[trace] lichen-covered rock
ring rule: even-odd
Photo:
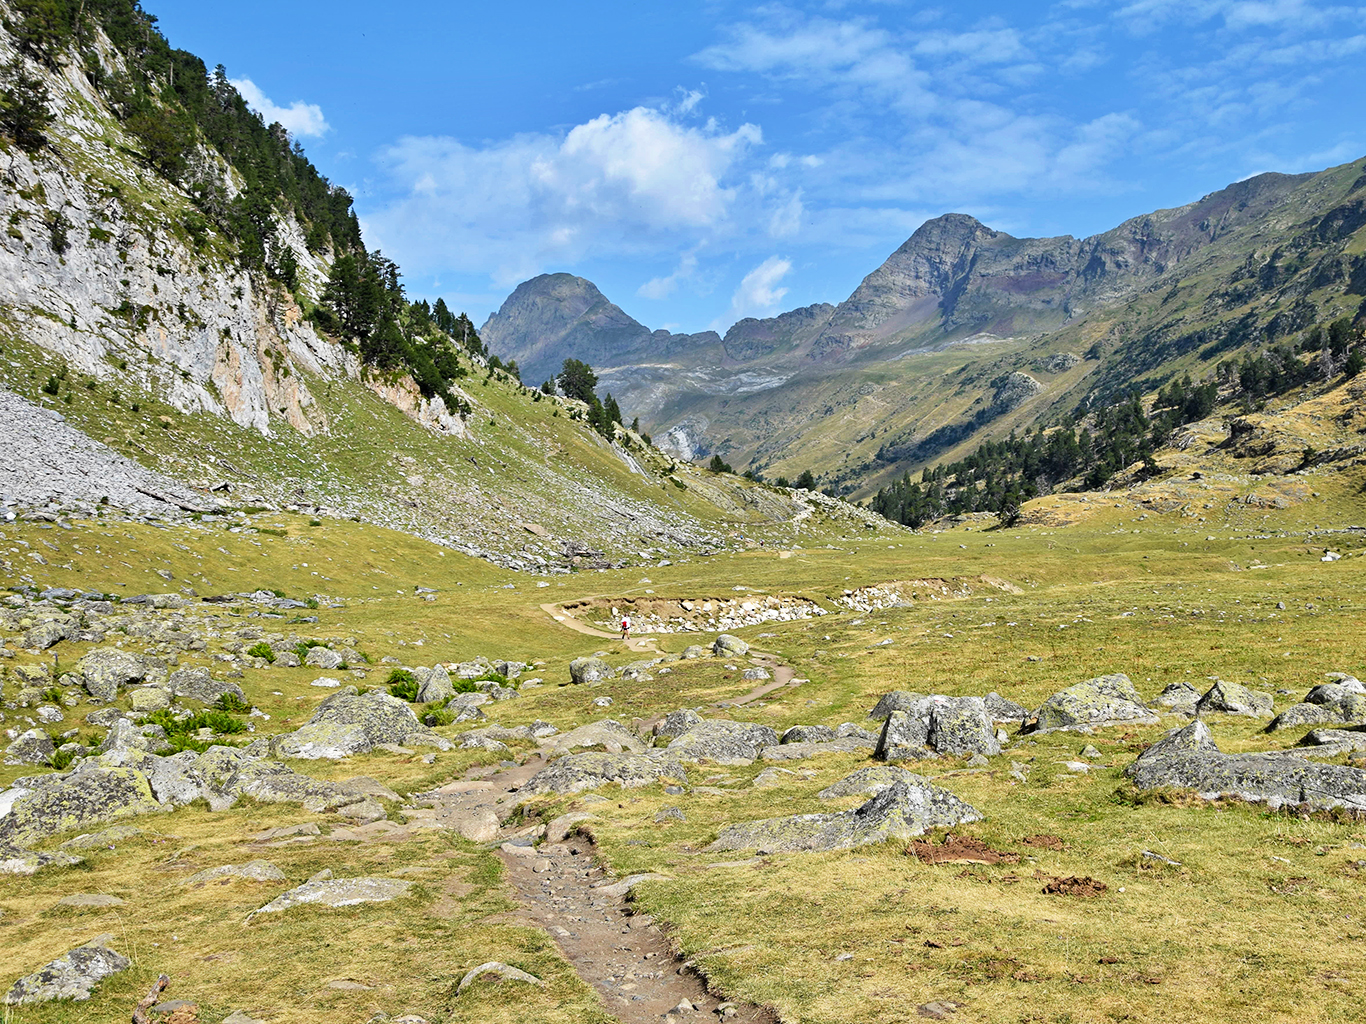
[[[381,744],[434,746],[444,750],[452,748],[450,742],[422,725],[406,702],[383,691],[372,691],[360,696],[354,688],[348,686],[324,700],[301,729],[272,738],[270,748],[273,756],[306,759],[335,759],[369,751]]]
[[[1303,700],[1307,703],[1320,704],[1337,704],[1350,695],[1357,695],[1366,694],[1366,685],[1354,677],[1349,676],[1332,682],[1318,685],[1312,688]]]
[[[249,796],[261,802],[283,802],[300,803],[305,809],[315,811],[330,811],[355,800],[355,795],[347,792],[339,785],[303,775],[277,761],[251,756],[237,748],[213,746],[197,758],[194,766],[211,794],[211,809],[224,809],[241,796]]]
[[[315,646],[308,649],[304,661],[305,665],[326,670],[334,670],[340,668],[346,661],[339,652],[323,646]]]
[[[157,686],[143,686],[133,690],[130,695],[132,711],[139,714],[146,714],[169,708],[171,704],[171,696],[167,691]]]
[[[1266,727],[1266,732],[1272,732],[1317,725],[1345,724],[1345,720],[1337,708],[1307,702],[1293,705],[1277,714]]]
[[[1155,724],[1160,720],[1144,702],[1128,677],[1122,674],[1110,674],[1073,685],[1048,698],[1035,712],[1036,724],[1033,731],[1044,732],[1114,725]]]
[[[102,754],[114,750],[137,750],[151,752],[162,748],[166,743],[166,732],[162,727],[152,724],[140,726],[125,718],[120,718],[113,723],[97,751]]]
[[[785,744],[804,742],[829,742],[836,738],[834,730],[828,726],[814,725],[816,726],[798,725],[790,728],[781,735],[779,742]]]
[[[311,880],[285,893],[253,912],[249,918],[258,914],[281,912],[297,905],[314,904],[336,908],[368,902],[386,902],[406,895],[414,883],[393,878],[375,877],[354,877],[356,878]]]
[[[883,695],[868,713],[868,718],[883,721],[894,711],[908,711],[915,707],[928,695],[915,692],[898,690]]]
[[[701,645],[690,645],[685,648],[681,654],[681,658],[690,660],[706,656],[708,649]]]
[[[1297,757],[1287,757],[1282,753],[1232,755],[1221,753],[1202,720],[1170,733],[1145,751],[1124,772],[1139,789],[1169,788],[1195,791],[1203,800],[1231,797],[1266,804],[1271,810],[1290,805],[1317,809],[1341,806],[1366,811],[1366,771],[1337,765],[1314,764]]]
[[[41,729],[32,729],[22,733],[6,747],[4,761],[5,765],[47,765],[56,752],[55,744],[49,735]]]
[[[1202,714],[1212,712],[1232,713],[1256,717],[1269,716],[1273,714],[1274,698],[1271,694],[1252,690],[1241,684],[1231,682],[1218,681],[1202,696],[1196,706],[1196,711]]]
[[[1193,712],[1195,707],[1201,696],[1198,690],[1187,681],[1178,681],[1170,684],[1163,689],[1156,699],[1156,703],[1177,710]]]
[[[89,999],[92,991],[103,978],[130,968],[131,963],[127,958],[107,947],[106,943],[113,941],[113,935],[103,935],[87,944],[76,948],[44,966],[34,973],[18,979],[6,994],[5,1001],[7,1005],[33,1004],[68,999],[81,1001]]]
[[[930,695],[888,713],[875,752],[877,757],[888,761],[932,757],[937,754],[966,755],[977,753],[993,757],[1001,751],[982,698]]]
[[[552,734],[542,739],[547,751],[567,753],[577,748],[602,747],[606,752],[617,754],[625,752],[642,753],[648,749],[646,743],[619,722],[611,719],[585,725],[561,734]]]
[[[215,680],[207,667],[179,668],[168,677],[168,685],[175,696],[193,700],[208,704],[216,702],[224,693],[231,693],[240,700],[245,701],[245,694],[237,684],[229,680]]]
[[[454,687],[448,672],[444,666],[439,665],[429,670],[419,670],[417,674],[419,685],[417,699],[419,703],[430,703],[438,701],[443,701],[455,695]]]
[[[750,645],[746,642],[732,635],[723,633],[716,637],[712,646],[713,655],[719,656],[734,656],[738,657],[746,655],[749,651]]]
[[[930,785],[929,779],[901,767],[892,765],[877,765],[860,769],[828,787],[817,794],[819,799],[827,800],[859,796],[865,798],[873,796],[899,782],[904,782],[911,785]]]
[[[854,738],[868,741],[875,744],[879,734],[865,729],[856,723],[846,722],[837,727],[835,731],[837,738]]]
[[[708,849],[712,851],[753,849],[761,853],[824,851],[845,849],[892,840],[904,841],[936,827],[945,827],[981,820],[981,814],[948,791],[923,781],[914,782],[901,779],[854,810],[831,814],[811,814],[749,822],[726,826]]]
[[[1021,705],[1004,697],[993,691],[983,699],[985,709],[992,722],[1008,722],[1023,723],[1029,716],[1029,710]]]
[[[828,741],[804,741],[765,746],[759,755],[766,761],[779,762],[802,760],[821,755],[871,750],[875,745],[875,741],[857,738],[835,738]]]
[[[615,675],[615,671],[605,660],[594,657],[583,657],[572,660],[569,667],[572,684],[579,685],[588,684],[611,678]]]
[[[720,764],[739,765],[751,763],[765,747],[779,743],[776,732],[769,727],[753,723],[722,720],[701,720],[671,741],[667,748],[669,755],[679,760],[708,760]]]
[[[521,792],[527,794],[555,793],[560,794],[576,793],[614,783],[624,788],[636,788],[667,780],[688,783],[685,770],[673,759],[639,754],[614,754],[589,752],[568,755],[557,760],[539,771],[526,783]]]
[[[697,712],[691,709],[680,709],[669,713],[661,722],[656,724],[653,731],[655,736],[663,737],[672,739],[683,734],[703,720]]]
[[[239,865],[229,864],[203,870],[186,878],[182,884],[187,885],[206,882],[224,878],[238,878],[258,882],[286,880],[286,875],[274,864],[268,861],[258,859]]]
[[[90,696],[103,701],[114,701],[117,697],[119,688],[144,679],[148,670],[144,659],[137,655],[117,648],[105,647],[91,650],[76,663],[74,673],[80,676],[82,683]]]
[[[0,808],[9,805],[9,811],[0,816],[0,852],[22,850],[54,835],[162,809],[152,794],[148,780],[141,772],[125,767],[101,768],[90,761],[81,761],[72,773],[33,776],[16,780],[12,789],[0,795]]]
[[[922,717],[912,711],[892,710],[887,715],[875,749],[875,756],[881,760],[894,761],[932,757],[936,756],[928,747],[929,716]]]

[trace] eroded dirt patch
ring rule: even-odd
[[[1108,886],[1104,883],[1087,876],[1054,877],[1039,874],[1035,876],[1048,880],[1042,890],[1044,894],[1089,897],[1099,896],[1108,891]]]
[[[927,840],[913,840],[907,850],[908,855],[913,856],[925,863],[936,864],[974,864],[991,865],[1004,863],[1015,864],[1020,862],[1021,854],[1012,852],[997,851],[981,840],[973,837],[960,837],[948,835],[940,845]]]

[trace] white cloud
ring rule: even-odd
[[[696,272],[698,261],[695,252],[688,252],[682,257],[674,271],[666,277],[656,277],[641,285],[636,293],[645,299],[662,300],[673,294],[679,284],[691,279]]]
[[[710,326],[721,334],[738,320],[750,316],[764,317],[776,313],[782,300],[789,290],[784,287],[778,287],[779,282],[792,270],[792,261],[776,256],[771,256],[745,276],[732,297],[730,309]]]
[[[566,265],[589,256],[610,257],[678,250],[680,241],[693,244],[732,234],[787,201],[787,194],[759,195],[738,171],[763,141],[759,127],[748,123],[728,132],[711,119],[699,124],[678,112],[697,106],[691,93],[673,110],[640,107],[591,119],[562,135],[526,134],[476,147],[445,137],[405,137],[380,156],[404,195],[366,221],[385,249],[419,272],[438,266],[477,271],[491,267],[499,284],[515,283],[554,264]],[[676,274],[646,288],[663,292],[683,279]]]
[[[252,80],[244,78],[229,80],[253,111],[261,115],[267,125],[278,122],[292,135],[318,137],[324,135],[330,128],[319,105],[296,100],[288,107],[281,107],[272,102]]]

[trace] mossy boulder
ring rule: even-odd
[[[1059,730],[1073,730],[1114,725],[1155,724],[1160,720],[1144,702],[1129,678],[1123,674],[1116,673],[1095,678],[1073,685],[1049,697],[1035,712],[1036,721],[1031,731],[1044,732]]]
[[[569,667],[572,684],[581,685],[597,682],[614,677],[615,671],[609,663],[602,659],[593,657],[574,658]]]
[[[981,820],[981,813],[948,791],[926,782],[901,779],[853,810],[830,814],[808,814],[727,825],[708,849],[712,851],[753,849],[762,854],[787,852],[818,852],[845,849],[892,840],[904,841],[937,827],[946,827]]]
[[[719,657],[730,656],[740,657],[749,653],[750,645],[746,642],[732,635],[723,633],[717,636],[712,646],[713,654]]]
[[[9,802],[9,812],[0,817],[0,852],[21,850],[57,834],[76,831],[122,818],[160,811],[162,807],[152,793],[148,778],[141,772],[125,766],[93,770],[77,770],[70,773],[43,775],[18,779],[12,789],[0,795],[0,807]]]
[[[1254,690],[1235,682],[1216,681],[1212,687],[1202,696],[1196,706],[1197,713],[1218,712],[1245,715],[1253,717],[1270,717],[1274,711],[1274,697],[1268,693]]]
[[[138,655],[114,647],[103,647],[89,651],[75,664],[74,673],[80,676],[83,685],[91,697],[104,701],[112,701],[117,699],[119,688],[144,679],[149,671],[146,661]]]

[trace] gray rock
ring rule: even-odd
[[[746,668],[742,673],[742,679],[746,681],[763,681],[771,679],[770,675],[764,668]]]
[[[455,695],[454,686],[445,667],[438,665],[419,676],[420,687],[417,696],[418,703],[430,703],[444,700]]]
[[[166,732],[160,726],[152,725],[140,726],[127,719],[122,718],[115,721],[96,751],[101,754],[112,751],[131,750],[150,752],[162,748],[166,742]]]
[[[56,752],[56,747],[50,736],[42,730],[35,728],[22,733],[5,748],[4,763],[8,765],[47,765]]]
[[[614,677],[615,671],[605,660],[594,657],[583,657],[572,660],[569,667],[572,684],[580,685],[592,683]]]
[[[306,759],[334,759],[371,751],[381,744],[434,746],[444,750],[451,749],[451,742],[421,725],[408,703],[383,691],[372,691],[360,696],[353,687],[347,687],[325,699],[302,728],[271,739],[270,748],[273,756]]]
[[[1330,747],[1335,748],[1331,756],[1350,751],[1366,751],[1366,732],[1358,730],[1351,730],[1324,728],[1319,728],[1309,731],[1300,743],[1307,747]]]
[[[658,823],[673,820],[686,821],[686,815],[681,809],[675,806],[668,806],[660,809],[654,816],[654,821]]]
[[[239,699],[245,701],[245,694],[236,683],[228,680],[214,680],[208,668],[196,667],[178,669],[169,676],[168,684],[174,696],[210,704],[216,701],[225,693],[231,693]]]
[[[346,661],[340,653],[329,648],[320,646],[316,646],[309,649],[304,659],[305,665],[326,670],[334,670],[340,668]]]
[[[1193,711],[1196,704],[1200,698],[1200,693],[1196,688],[1186,681],[1178,681],[1167,685],[1155,700],[1158,704],[1176,709]]]
[[[610,719],[588,724],[558,735],[552,734],[544,738],[543,743],[548,752],[567,753],[580,748],[602,747],[606,752],[617,754],[625,752],[644,753],[648,748],[645,742],[617,721]],[[533,728],[532,736],[540,739]]]
[[[235,1010],[223,1020],[221,1024],[265,1024],[265,1022],[256,1018],[250,1016],[243,1011],[239,1010]]]
[[[1345,766],[1313,764],[1298,757],[1262,753],[1231,755],[1220,752],[1204,722],[1198,721],[1172,732],[1143,752],[1124,772],[1139,789],[1169,788],[1195,791],[1204,800],[1227,796],[1265,804],[1273,810],[1286,806],[1320,809],[1340,806],[1366,811],[1366,771]]]
[[[100,768],[95,760],[80,761],[76,770],[66,774],[50,774],[18,779],[11,789],[0,795],[0,808],[9,803],[9,812],[0,817],[0,856],[29,847],[48,837],[130,816],[159,811],[162,806],[153,798],[148,780],[141,772],[126,767]]]
[[[307,904],[338,908],[368,902],[385,902],[407,895],[414,883],[391,878],[377,877],[353,877],[355,878],[310,880],[252,912],[249,918],[258,914],[282,912],[292,907]]]
[[[786,768],[774,767],[768,767],[758,773],[751,784],[752,788],[773,788],[794,782],[802,778],[797,773]]]
[[[717,656],[734,656],[738,657],[746,655],[749,651],[750,647],[746,642],[732,635],[723,633],[717,636],[712,645],[713,654]]]
[[[224,809],[241,796],[247,796],[264,803],[298,803],[310,811],[330,811],[354,801],[356,797],[334,783],[322,781],[296,772],[281,762],[253,756],[240,749],[214,745],[196,759],[194,769],[204,780],[205,789],[209,793],[211,809]]]
[[[1293,705],[1277,714],[1266,727],[1267,733],[1308,726],[1340,724],[1347,724],[1337,707],[1305,702]]]
[[[686,773],[676,761],[666,758],[637,754],[614,754],[590,752],[566,755],[537,772],[522,789],[523,794],[557,793],[562,794],[576,793],[614,783],[623,788],[638,788],[666,780],[676,780],[686,785],[688,781]]]
[[[145,834],[142,830],[128,825],[118,825],[93,833],[80,835],[61,844],[60,850],[113,849],[118,845]]]
[[[915,692],[898,690],[883,695],[868,713],[868,718],[883,721],[894,711],[907,711],[916,707],[928,695]]]
[[[670,713],[662,721],[656,724],[653,731],[654,735],[671,739],[681,735],[704,720],[696,711],[689,709],[681,709]]]
[[[1200,699],[1196,706],[1197,713],[1222,712],[1258,717],[1273,715],[1274,698],[1271,694],[1252,690],[1241,684],[1221,681],[1217,681]]]
[[[855,723],[843,723],[835,729],[837,738],[851,738],[865,740],[875,744],[879,734],[865,729]]]
[[[526,972],[503,963],[494,961],[482,964],[468,972],[457,986],[457,996],[480,977],[489,974],[496,974],[502,981],[515,981],[534,985],[538,987],[544,987],[544,983],[538,978]]]
[[[875,741],[856,738],[837,738],[824,742],[796,742],[765,746],[761,752],[761,757],[766,761],[780,762],[802,760],[826,754],[852,752],[871,749],[875,746]]]
[[[852,797],[871,797],[901,781],[914,786],[931,784],[928,779],[898,766],[888,765],[878,765],[860,769],[849,775],[818,793],[818,798],[824,800]]]
[[[74,672],[81,677],[82,683],[90,695],[98,700],[109,701],[117,700],[118,688],[143,680],[147,673],[147,667],[142,657],[116,648],[106,647],[91,650],[76,663]]]
[[[156,686],[144,686],[133,690],[130,695],[132,711],[139,714],[145,714],[169,708],[171,704],[171,695],[165,690]]]
[[[681,658],[690,660],[706,656],[709,649],[701,645],[690,645],[685,648],[681,654]]]
[[[923,758],[936,756],[928,747],[928,720],[910,711],[892,710],[887,715],[875,749],[875,756],[881,760],[892,761]]]
[[[812,726],[798,725],[790,728],[783,733],[779,740],[781,744],[804,742],[827,742],[836,739],[834,730],[826,726]]]
[[[985,710],[992,722],[1024,722],[1029,716],[1030,712],[1025,707],[1001,696],[993,691],[983,698]]]
[[[89,999],[92,991],[105,977],[129,969],[131,963],[127,958],[108,948],[106,943],[113,940],[113,935],[103,935],[82,946],[75,948],[31,974],[17,980],[5,996],[6,1005],[34,1004],[67,999],[81,1001]]]
[[[770,819],[726,826],[708,849],[712,851],[753,849],[761,853],[824,851],[845,849],[892,840],[904,841],[936,827],[946,827],[980,820],[981,816],[976,810],[947,791],[927,783],[902,781],[895,783],[856,809],[832,814],[812,814]]]
[[[993,757],[1001,751],[982,698],[932,695],[915,701],[904,710],[893,710],[888,713],[874,756],[891,761],[929,757],[942,753],[961,756],[977,753]]]
[[[748,764],[758,757],[764,747],[777,744],[778,738],[774,729],[754,723],[719,720],[702,720],[671,741],[667,748],[669,755],[679,760],[707,760],[720,764]]]
[[[5,850],[0,847],[0,875],[10,874],[17,875],[32,875],[45,868],[75,866],[84,863],[83,858],[62,851],[40,853],[26,850]]]
[[[1159,720],[1142,699],[1127,676],[1122,674],[1110,674],[1076,684],[1048,698],[1035,713],[1036,723],[1032,731],[1045,732],[1117,725],[1156,724]]]

